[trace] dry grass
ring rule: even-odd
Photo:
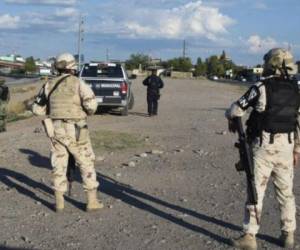
[[[16,121],[22,119],[30,118],[33,115],[28,111],[30,111],[32,103],[33,103],[34,96],[37,94],[38,90],[41,86],[41,84],[35,84],[37,83],[29,85],[15,86],[10,88],[11,98],[8,105],[7,109],[8,117],[8,121]]]
[[[7,111],[8,115],[7,120],[10,122],[26,119],[32,117],[32,113],[28,112],[29,111],[31,106],[30,104],[32,99],[28,99],[30,100],[20,101],[12,101],[8,104]]]
[[[37,86],[24,86],[22,87],[15,87],[11,88],[11,93],[13,94],[20,93],[24,93],[32,91],[35,91],[37,88]]]
[[[137,148],[143,146],[144,146],[145,140],[140,136],[133,134],[117,132],[106,130],[98,130],[100,131],[96,131],[91,134],[92,142],[94,149],[98,151],[110,151],[108,152],[120,151],[126,149]]]
[[[8,106],[8,113],[20,114],[25,112],[26,110],[26,106],[24,102],[10,102]]]

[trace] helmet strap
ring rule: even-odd
[[[283,60],[282,64],[282,68],[280,69],[281,73],[285,79],[289,79],[289,77],[288,68],[287,68],[285,60]]]

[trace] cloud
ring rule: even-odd
[[[247,41],[247,44],[249,48],[249,52],[253,54],[258,54],[263,53],[275,47],[279,47],[281,45],[275,39],[270,37],[262,38],[258,35],[253,35],[249,37]]]
[[[244,2],[241,0],[225,0],[227,1],[221,0],[205,0],[204,3],[209,6],[220,8],[227,7],[232,7],[238,4],[239,3]]]
[[[218,8],[208,6],[199,1],[193,1],[179,6],[175,8],[164,9],[162,6],[154,8],[147,6],[140,5],[134,6],[127,3],[127,5],[112,1],[114,3],[113,7],[108,5],[103,5],[101,9],[103,13],[107,13],[99,21],[98,26],[92,26],[88,29],[92,32],[113,34],[118,36],[136,38],[156,38],[181,39],[189,37],[202,38],[207,38],[211,40],[216,40],[219,35],[225,34],[228,32],[227,28],[235,22],[232,18],[221,13]],[[106,11],[112,8],[115,11]]]
[[[20,17],[18,16],[13,16],[9,14],[3,14],[5,15],[0,15],[0,29],[17,29],[19,27],[20,23]]]
[[[78,23],[78,19],[79,11],[75,8],[64,8],[56,9],[53,13],[45,12],[38,12],[34,11],[28,12],[23,13],[17,16],[13,16],[9,14],[0,15],[0,30],[8,29],[23,33],[24,32],[34,32],[39,31],[44,32],[73,32],[77,29]]]
[[[74,5],[79,1],[77,0],[5,0],[6,3],[15,4],[20,4],[27,5],[25,4],[43,5],[55,5],[66,6],[70,6]]]
[[[77,17],[79,15],[79,11],[77,9],[73,8],[65,8],[61,9],[57,9],[55,13],[56,16],[59,17],[65,17],[70,18]]]
[[[260,10],[266,10],[268,8],[266,4],[263,2],[258,2],[254,3],[254,8]]]

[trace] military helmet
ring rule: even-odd
[[[280,48],[273,48],[275,49],[271,49],[268,53],[264,55],[264,74],[265,76],[270,75],[279,75],[283,74],[284,71],[289,74],[295,74],[296,72],[296,65],[295,65],[293,60],[293,56],[290,51]]]
[[[64,53],[57,56],[56,59],[55,65],[56,69],[61,70],[68,69],[72,70],[72,69],[76,70],[77,68],[76,60],[75,59],[73,55],[69,53]]]

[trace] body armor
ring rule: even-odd
[[[296,81],[281,79],[271,78],[264,82],[266,90],[266,107],[264,112],[258,112],[255,110],[253,110],[247,122],[247,133],[250,140],[256,137],[260,137],[263,131],[270,133],[272,137],[277,133],[289,133],[295,132],[297,124],[297,116],[300,103],[300,99],[297,82]],[[272,142],[272,138],[270,141]]]
[[[62,81],[52,93],[49,99],[49,114],[52,119],[83,119],[87,116],[82,107],[80,98],[79,91],[80,80],[73,76],[69,76],[62,80]],[[52,87],[54,87],[59,79],[56,81],[54,81]]]

